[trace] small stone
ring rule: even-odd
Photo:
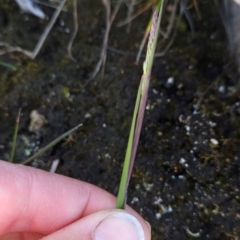
[[[134,197],[131,202],[131,204],[133,204],[140,201],[139,200],[137,197]]]
[[[187,161],[183,158],[181,158],[179,162],[181,164],[183,164]]]
[[[91,114],[89,113],[87,113],[83,116],[87,119],[91,118]]]
[[[217,145],[219,144],[218,140],[217,140],[213,138],[211,138],[210,141],[212,144]]]
[[[33,110],[30,114],[30,119],[31,119],[30,123],[29,128],[28,128],[30,132],[38,132],[47,122],[47,121],[43,115],[39,114],[37,110]]]
[[[219,87],[218,91],[222,93],[225,93],[226,89],[226,87],[222,85],[222,86]]]
[[[173,77],[169,77],[167,80],[167,84],[170,85],[172,85],[174,82],[174,78]]]

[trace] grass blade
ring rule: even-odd
[[[14,131],[13,142],[10,154],[9,162],[11,162],[12,163],[14,158],[16,147],[17,136],[18,132],[19,124],[20,119],[21,109],[19,109],[18,116],[17,114],[15,129]]]
[[[44,153],[49,149],[55,145],[63,139],[75,131],[80,127],[82,126],[82,123],[80,124],[66,132],[51,142],[46,146],[41,149],[36,153],[32,156],[25,160],[26,161],[21,162],[22,165],[27,164],[33,160],[34,159],[40,156]]]
[[[134,134],[136,122],[138,110],[141,96],[141,87],[140,87],[139,87],[136,101],[134,111],[132,122],[131,126],[130,133],[127,146],[127,149],[124,162],[122,174],[120,182],[119,190],[117,200],[116,208],[124,209],[127,188],[128,182],[129,176],[128,178],[129,173],[130,161],[132,153],[132,148],[133,144]],[[140,85],[141,86],[141,82]]]
[[[127,190],[135,158],[138,143],[142,126],[143,119],[145,110],[150,79],[154,56],[156,48],[156,45],[159,33],[160,24],[162,13],[163,4],[164,0],[159,0],[152,17],[152,22],[150,34],[148,42],[147,53],[145,61],[143,67],[143,73],[139,87],[136,101],[134,111],[130,133],[127,148],[120,184],[119,189],[117,200],[116,208],[124,209],[125,207],[126,198]]]
[[[14,71],[17,69],[17,66],[15,65],[0,61],[0,65],[10,69]]]

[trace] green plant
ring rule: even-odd
[[[140,83],[134,110],[130,133],[124,163],[119,189],[117,200],[116,208],[124,209],[125,207],[126,195],[129,182],[134,162],[136,154],[137,147],[140,135],[146,104],[148,92],[149,84],[153,62],[159,31],[162,14],[164,0],[159,0],[157,6],[156,6],[153,14],[152,19],[150,34],[148,41],[147,52],[145,60],[143,66],[143,74]]]
[[[17,65],[10,64],[6,62],[0,61],[0,66],[2,66],[14,71],[17,69]]]
[[[46,146],[41,149],[36,153],[24,161],[20,163],[22,164],[27,164],[44,153],[49,149],[55,145],[63,139],[65,138],[78,129],[78,128],[82,126],[82,123],[78,125],[66,132],[57,138],[55,139]]]
[[[62,140],[67,137],[74,132],[80,127],[82,126],[82,123],[64,133],[60,136],[41,149],[33,155],[27,159],[21,162],[22,165],[27,164],[36,158],[42,155],[43,154],[52,147]],[[19,110],[16,122],[14,133],[12,146],[9,159],[9,162],[13,162],[15,152],[16,148],[16,144],[20,117],[21,110]]]
[[[16,121],[16,123],[13,137],[13,141],[11,150],[9,160],[9,162],[13,162],[15,151],[16,147],[16,143],[18,131],[20,118],[21,110],[22,109],[20,109],[17,116]]]

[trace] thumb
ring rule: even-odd
[[[134,216],[122,210],[105,210],[87,216],[78,220],[67,226],[41,239],[44,240],[101,240],[150,240],[151,236],[150,229],[147,223],[139,216]]]

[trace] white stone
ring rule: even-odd
[[[210,138],[210,142],[215,145],[218,145],[219,144],[218,140],[212,138],[211,140]]]
[[[181,158],[179,162],[181,164],[183,164],[187,161],[183,158]]]
[[[45,19],[45,15],[41,9],[40,9],[36,6],[35,5],[32,0],[15,0],[21,9],[22,11],[31,13],[36,16],[43,19],[44,17]]]
[[[167,84],[172,85],[174,82],[174,78],[173,77],[169,77],[167,80]]]

